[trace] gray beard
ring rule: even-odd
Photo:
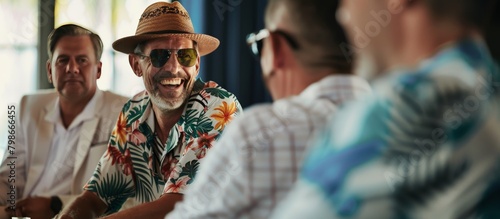
[[[182,96],[173,100],[170,101],[163,99],[160,95],[158,91],[156,92],[150,96],[152,103],[159,109],[163,112],[168,112],[176,110],[180,108],[187,100],[186,101],[187,96],[187,92],[181,95]]]

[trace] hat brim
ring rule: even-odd
[[[113,42],[112,47],[116,50],[123,53],[129,54],[134,53],[134,50],[137,45],[142,42],[159,38],[166,37],[170,37],[187,38],[197,42],[198,50],[200,56],[206,55],[214,51],[218,47],[220,43],[218,39],[209,35],[204,34],[186,33],[165,33],[161,34],[144,34],[126,37],[117,40]]]

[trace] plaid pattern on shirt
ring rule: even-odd
[[[182,203],[176,205],[175,210],[166,218],[268,218],[274,206],[281,200],[298,176],[304,152],[307,148],[307,142],[314,134],[315,130],[322,127],[330,116],[337,110],[338,106],[346,101],[357,98],[371,91],[367,82],[356,76],[329,76],[311,85],[298,96],[277,101],[272,104],[258,105],[246,110],[244,115],[234,121],[229,125],[219,141],[209,153],[201,165],[196,179],[186,192]]]
[[[457,42],[442,50],[432,58],[423,62],[416,70],[400,70],[374,83],[374,96],[367,101],[355,103],[339,112],[315,142],[314,147],[305,160],[300,178],[297,184],[276,210],[272,218],[412,218],[500,218],[500,98],[500,76],[498,68],[481,39],[470,38]]]

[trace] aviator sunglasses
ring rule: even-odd
[[[176,51],[175,53],[179,64],[185,67],[192,67],[196,62],[198,56],[197,51],[193,48],[188,48],[184,49],[155,49],[151,51],[149,56],[148,56],[144,54],[135,54],[140,56],[143,58],[149,58],[152,65],[157,68],[160,68],[165,65],[165,64],[169,59],[172,54],[172,51]]]

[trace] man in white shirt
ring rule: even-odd
[[[337,6],[338,1],[326,0],[270,0],[267,7],[265,22],[266,28],[255,34],[251,34],[247,40],[254,54],[260,58],[264,79],[275,102],[256,106],[246,110],[245,114],[233,121],[201,165],[195,180],[185,193],[183,202],[176,205],[174,211],[165,218],[268,218],[274,207],[284,196],[296,180],[302,163],[302,157],[307,148],[307,142],[337,109],[344,102],[360,97],[371,91],[367,81],[351,74],[351,64],[343,55],[339,45],[346,40],[343,32],[331,13]]]
[[[82,27],[72,24],[68,24],[57,28],[49,35],[48,50],[47,72],[49,81],[54,85],[55,90],[43,91],[33,95],[27,95],[22,98],[20,105],[16,112],[15,143],[7,149],[0,170],[0,205],[5,205],[5,212],[10,216],[28,216],[34,218],[52,218],[62,207],[80,194],[85,183],[90,177],[105,149],[114,124],[121,108],[128,98],[106,91],[102,91],[97,88],[96,80],[100,78],[102,64],[100,60],[103,48],[102,41],[98,35]]]

